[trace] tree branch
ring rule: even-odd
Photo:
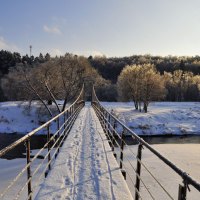
[[[61,112],[61,111],[59,107],[53,94],[48,86],[46,81],[43,83],[45,83],[45,87],[47,90],[52,99],[56,106],[60,114]]]
[[[52,118],[53,116],[53,115],[51,111],[40,96],[30,82],[30,81],[27,77],[25,72],[24,71],[25,78],[27,82],[30,87],[29,89],[31,89],[39,99],[45,107],[49,113]]]

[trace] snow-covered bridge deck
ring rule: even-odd
[[[36,197],[36,199],[42,200],[59,199],[110,199],[119,199],[121,200],[132,199],[132,197],[111,150],[99,121],[91,105],[87,104],[81,111],[68,137],[63,145],[59,154],[53,166],[53,168],[48,175],[43,184]]]

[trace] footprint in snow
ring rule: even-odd
[[[67,186],[71,184],[71,182],[69,178],[67,177],[65,180],[65,185]]]
[[[101,176],[102,174],[100,170],[98,170],[98,175]]]
[[[79,145],[79,141],[75,141],[74,144]]]
[[[117,185],[117,182],[113,180],[112,179],[112,183],[115,185]]]
[[[57,195],[52,199],[54,200],[61,199],[61,195]]]

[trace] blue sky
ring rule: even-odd
[[[49,51],[51,55],[62,54],[68,52],[86,56],[90,55],[123,56],[129,56],[135,54],[170,55],[187,55],[191,56],[200,55],[200,0],[101,0],[33,0],[35,1],[21,0],[16,1],[10,0],[0,0],[0,49],[4,49],[12,51],[17,51],[23,54],[29,53],[29,44],[33,46],[32,53],[37,56],[40,52],[45,53]]]

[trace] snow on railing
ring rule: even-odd
[[[16,147],[24,143],[26,147],[26,159],[27,161],[25,166],[9,184],[0,194],[0,199],[6,198],[8,199],[12,198],[13,199],[26,199],[30,200],[33,198],[35,190],[38,190],[39,185],[41,182],[42,178],[46,177],[51,169],[52,163],[58,155],[60,147],[61,147],[64,141],[67,137],[80,111],[85,104],[84,97],[84,86],[83,86],[80,93],[78,97],[69,107],[59,114],[41,126],[34,130],[29,133],[23,137],[0,151],[0,158],[12,150],[15,150]],[[31,158],[31,139],[33,135],[37,134],[40,130],[46,130],[47,137],[47,141],[43,147],[37,152],[33,158]],[[17,190],[16,194],[11,197],[6,197],[9,195],[9,191],[18,183],[20,178],[26,173],[27,171],[27,180],[24,182],[23,180],[23,186],[20,186],[19,190]],[[41,154],[45,156],[40,163],[36,163],[36,168],[32,171],[31,167],[33,164]],[[56,131],[51,131],[51,125],[56,122],[57,126]],[[24,191],[26,187],[28,190],[28,194]],[[47,152],[44,150],[47,149]]]
[[[134,194],[135,200],[142,199],[143,192],[141,190],[141,184],[146,191],[148,195],[148,199],[156,199],[156,198],[150,188],[149,180],[143,180],[141,174],[142,167],[149,176],[153,179],[154,183],[151,182],[152,185],[156,183],[161,189],[166,196],[163,198],[177,199],[172,196],[178,195],[178,200],[186,200],[187,191],[190,191],[189,185],[194,187],[200,193],[200,184],[185,172],[179,168],[172,162],[162,155],[155,149],[146,142],[126,126],[114,116],[103,107],[99,101],[96,95],[94,87],[93,86],[92,97],[92,105],[99,119],[103,129],[107,137],[112,150],[114,155],[119,162],[120,169],[126,180],[126,175],[128,175],[130,181],[134,187],[135,191]],[[168,166],[182,179],[182,183],[179,183],[178,190],[177,194],[171,194],[168,190],[166,186],[153,174],[148,166],[142,162],[142,155],[143,149],[150,151],[154,155],[163,163]],[[130,135],[134,141],[138,144],[137,149],[137,153],[133,152],[133,150],[126,142],[126,135]],[[135,180],[133,180],[133,172],[135,173]],[[157,165],[157,169],[155,171],[161,167]],[[135,160],[135,167],[133,160]],[[156,191],[155,193],[158,193],[157,188]],[[129,158],[131,154],[132,158]],[[131,167],[131,172],[129,171]],[[119,156],[116,154],[119,153]],[[145,199],[147,198],[145,195]],[[123,150],[126,149],[126,151]]]

